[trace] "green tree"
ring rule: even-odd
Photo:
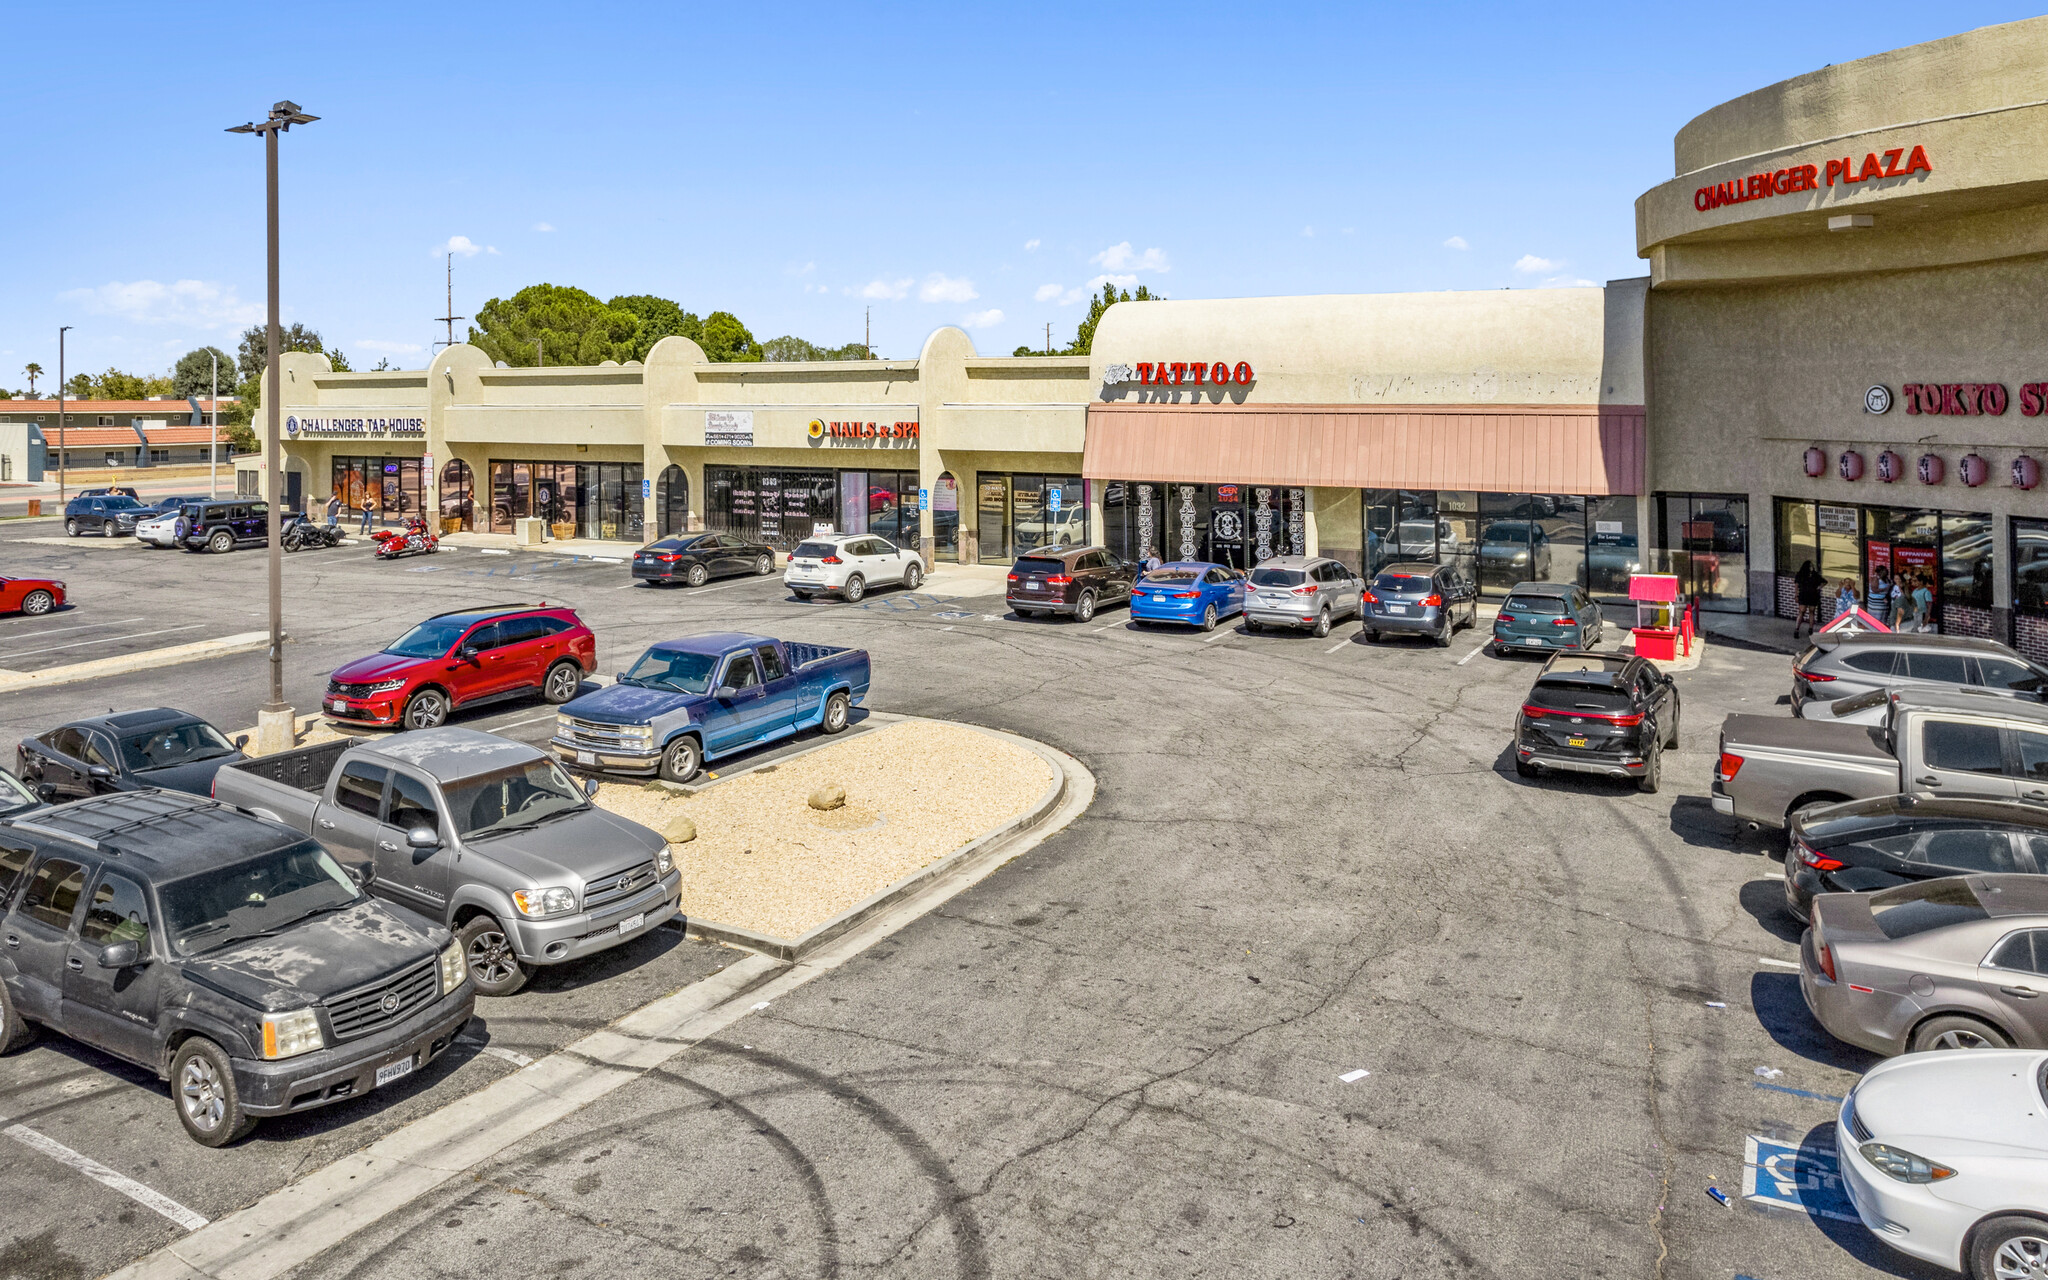
[[[760,343],[761,359],[768,362],[789,361],[845,361],[870,359],[869,349],[863,343],[848,343],[838,347],[825,348],[790,334]]]
[[[1140,284],[1134,294],[1128,290],[1119,292],[1113,283],[1105,283],[1101,295],[1091,299],[1089,312],[1078,327],[1075,340],[1064,349],[1062,355],[1087,355],[1092,353],[1092,342],[1098,323],[1109,307],[1121,302],[1164,300],[1164,295],[1153,295],[1146,286]],[[1019,354],[1029,354],[1021,350]]]
[[[631,341],[632,354],[628,358],[643,361],[656,343],[667,336],[683,336],[702,345],[703,325],[696,315],[685,310],[672,300],[652,295],[622,295],[613,298],[605,305],[611,309],[628,312],[636,318],[638,325]]]
[[[699,342],[709,360],[716,362],[750,362],[763,360],[762,347],[744,325],[728,311],[714,311],[703,320],[703,335]]]
[[[522,289],[509,299],[490,299],[477,313],[478,326],[469,327],[468,340],[492,359],[513,367],[532,367],[544,361],[553,365],[596,365],[606,360],[623,361],[635,358],[633,342],[641,321],[633,312],[609,307],[582,289],[543,283]]]
[[[238,366],[243,384],[259,383],[267,364],[267,333],[265,325],[255,325],[243,331],[238,350]],[[325,353],[320,334],[299,322],[281,328],[281,348],[283,352],[298,352]]]
[[[329,358],[332,369],[336,372],[349,372],[353,371],[345,355],[340,348],[325,353]]]
[[[24,370],[29,382],[28,394],[30,399],[35,397],[35,381],[45,373],[40,363],[31,362],[26,365]]]
[[[218,347],[208,346],[190,351],[176,362],[172,372],[172,394],[182,397],[211,395],[214,383],[214,361],[217,360],[222,389],[232,394],[238,380],[236,359]]]

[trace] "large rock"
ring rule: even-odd
[[[836,784],[828,784],[812,793],[808,801],[809,806],[815,810],[826,811],[838,809],[845,805],[846,799],[844,788]]]
[[[697,833],[695,825],[689,817],[679,815],[668,822],[663,829],[664,838],[671,844],[680,844],[695,840]]]

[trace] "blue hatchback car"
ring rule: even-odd
[[[1171,562],[1147,571],[1138,580],[1131,599],[1130,616],[1135,623],[1175,623],[1212,631],[1219,619],[1244,613],[1247,588],[1245,575],[1239,570],[1208,562]]]

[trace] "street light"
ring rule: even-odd
[[[267,210],[267,300],[266,353],[269,382],[265,437],[265,496],[268,513],[268,559],[270,699],[259,711],[257,742],[259,752],[266,754],[290,749],[295,743],[293,710],[284,700],[282,667],[281,508],[279,489],[280,459],[280,380],[278,136],[293,125],[311,123],[318,118],[304,113],[295,102],[281,101],[273,105],[265,122],[251,122],[229,128],[230,132],[262,135],[265,141]]]
[[[65,335],[71,326],[61,326],[59,332],[60,351],[59,358],[59,387],[58,394],[59,416],[59,449],[60,509],[66,505],[65,471],[66,461],[65,443],[66,417],[64,380],[65,374]]]

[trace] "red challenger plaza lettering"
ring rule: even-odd
[[[1800,165],[1729,180],[1695,190],[1695,209],[1704,212],[1726,206],[1774,196],[1818,189],[1821,171],[1812,165]],[[1826,186],[1861,182],[1879,178],[1906,177],[1918,172],[1931,172],[1932,167],[1922,146],[1914,145],[1908,153],[1904,147],[1881,153],[1867,153],[1859,170],[1850,157],[1827,161],[1823,181]]]

